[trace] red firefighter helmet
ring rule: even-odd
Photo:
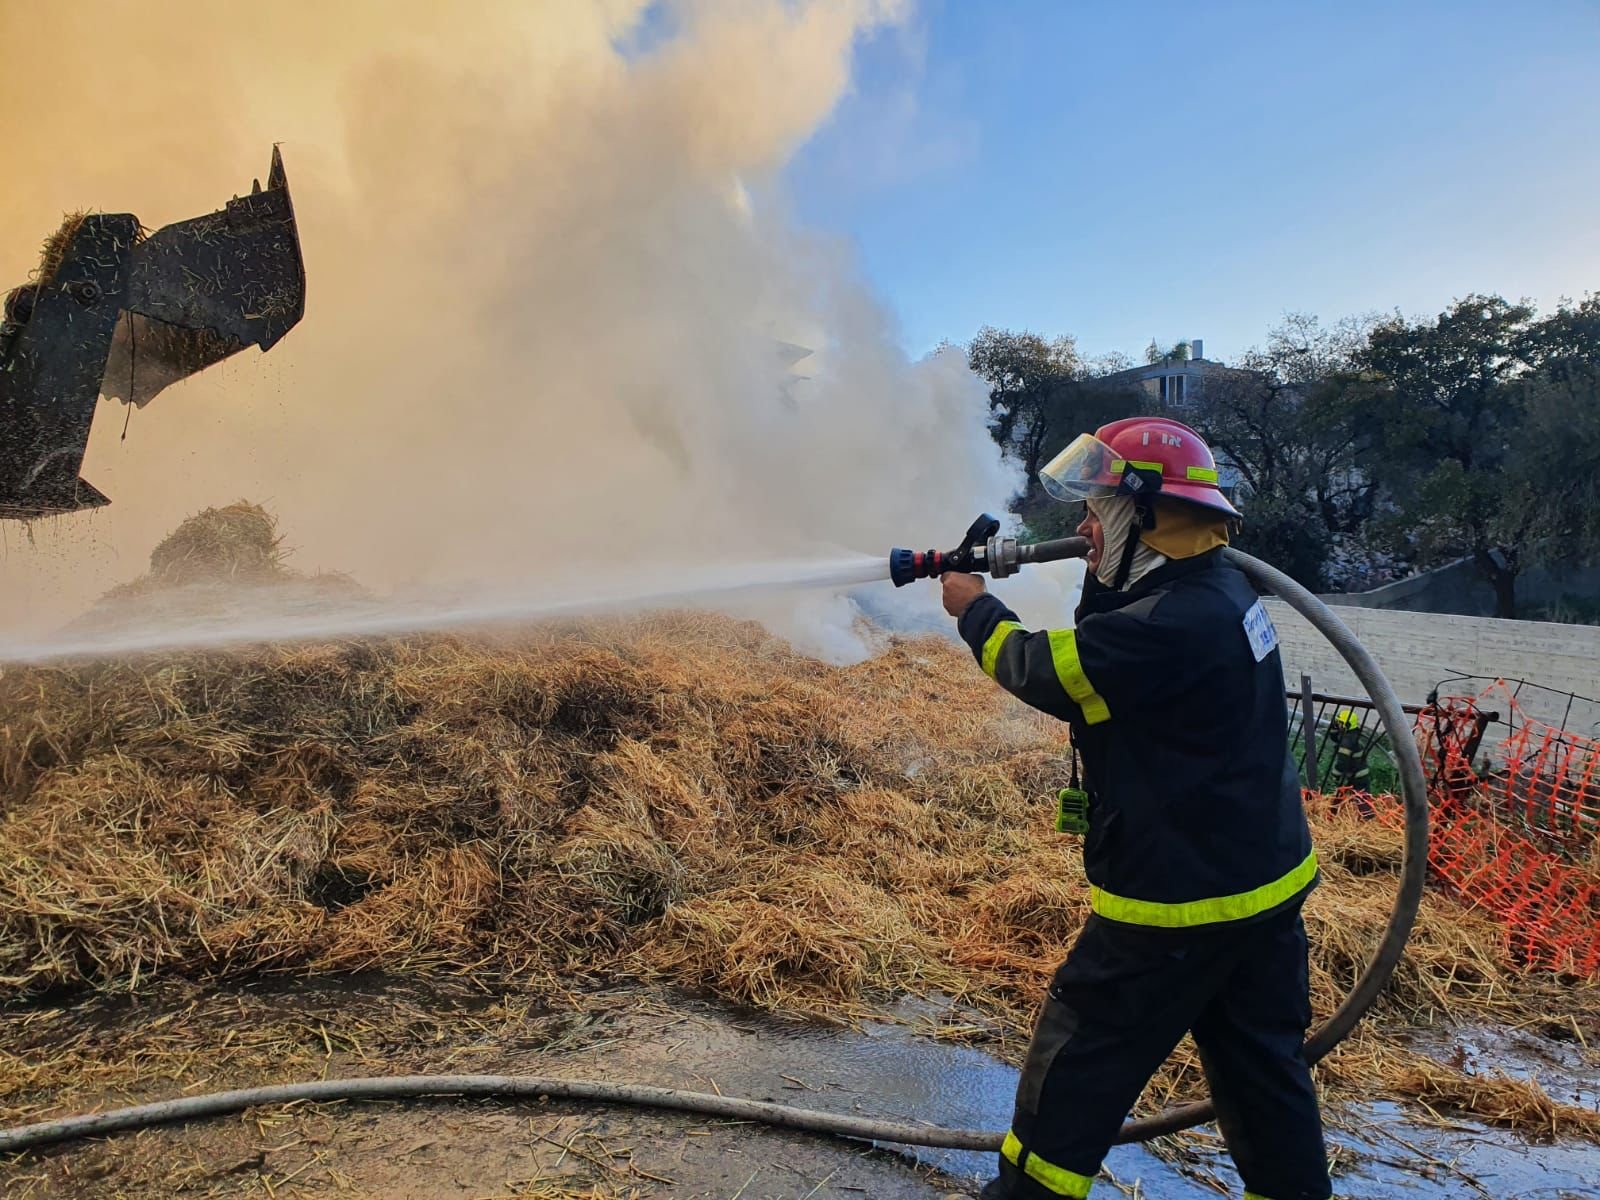
[[[1241,515],[1221,491],[1214,457],[1198,432],[1176,421],[1161,417],[1132,417],[1105,425],[1092,434],[1081,434],[1040,471],[1041,484],[1052,497],[1067,502],[1117,495],[1136,497],[1159,495],[1209,508],[1231,517]]]

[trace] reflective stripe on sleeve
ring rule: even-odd
[[[1029,1177],[1054,1193],[1075,1200],[1086,1200],[1094,1183],[1093,1177],[1080,1174],[1055,1165],[1030,1152],[1025,1152],[1021,1142],[1013,1132],[1008,1132],[1002,1146],[1001,1152],[1008,1161],[1019,1168]]]
[[[1007,638],[1013,633],[1021,630],[1022,626],[1014,621],[1000,621],[984,643],[981,655],[981,668],[991,678],[995,677],[998,657]]]
[[[1315,851],[1285,875],[1250,891],[1233,895],[1176,903],[1157,902],[1122,897],[1091,885],[1091,905],[1094,912],[1104,918],[1130,924],[1171,928],[1181,928],[1240,920],[1260,914],[1288,900],[1312,882],[1318,872]]]
[[[1084,673],[1077,649],[1075,629],[1049,630],[1049,641],[1052,657],[1058,678],[1070,698],[1082,709],[1086,722],[1092,726],[1111,719],[1108,706]]]

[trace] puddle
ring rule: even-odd
[[[1578,1142],[1532,1144],[1511,1133],[1463,1121],[1441,1128],[1416,1123],[1399,1105],[1377,1104],[1358,1110],[1363,1126],[1355,1135],[1340,1133],[1333,1138],[1358,1156],[1359,1170],[1339,1182],[1339,1195],[1354,1200],[1384,1200],[1389,1197],[1482,1196],[1505,1200],[1600,1200],[1600,1147]]]
[[[893,1015],[914,1024],[869,1023],[859,1031],[806,1027],[730,1012],[712,1004],[697,1008],[697,1031],[678,1045],[675,1056],[680,1064],[692,1062],[722,1089],[801,1106],[920,1121],[948,1127],[1002,1129],[1009,1119],[1018,1071],[982,1051],[919,1036],[912,1028],[918,1018],[936,1019],[948,1010],[924,1004],[906,1004]],[[1480,1195],[1502,1200],[1600,1200],[1600,1147],[1579,1142],[1533,1145],[1516,1134],[1463,1120],[1438,1129],[1391,1103],[1330,1108],[1328,1137],[1338,1170],[1335,1189],[1342,1200],[1429,1200]],[[1138,1182],[1143,1196],[1165,1200],[1216,1200],[1220,1188],[1237,1197],[1243,1188],[1212,1128],[1193,1139],[1163,1143],[1158,1152],[1143,1146],[1116,1146],[1105,1164],[1114,1179],[1129,1189]],[[992,1174],[992,1155],[964,1151],[886,1146],[882,1149],[973,1185]],[[1567,1047],[1525,1035],[1550,1061],[1537,1061],[1538,1077],[1564,1099],[1594,1091],[1582,1058],[1566,1055]],[[1494,1067],[1530,1069],[1527,1047],[1518,1059],[1516,1044],[1492,1029],[1471,1042],[1489,1065],[1489,1046],[1498,1045]],[[1115,1186],[1103,1180],[1102,1191],[1116,1195]],[[627,1061],[637,1068],[641,1059],[630,1051]]]
[[[1460,1026],[1418,1036],[1412,1043],[1417,1050],[1447,1064],[1475,1074],[1501,1074],[1538,1083],[1557,1102],[1600,1111],[1600,1052],[1589,1049],[1575,1039],[1558,1041],[1519,1029],[1503,1029],[1485,1026]]]

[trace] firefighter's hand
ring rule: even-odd
[[[983,581],[978,575],[952,572],[942,575],[942,600],[945,611],[953,617],[959,619],[973,602],[987,590]]]

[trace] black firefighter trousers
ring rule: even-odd
[[[1149,1077],[1160,1067],[1186,1031],[1194,1037],[1217,1112],[1217,1121],[1249,1196],[1272,1200],[1326,1200],[1331,1194],[1321,1122],[1314,1085],[1300,1048],[1310,1019],[1306,936],[1298,904],[1252,922],[1189,931],[1147,930],[1091,916],[1049,990],[1019,1083],[1012,1133],[1001,1159],[1001,1179],[986,1192],[1021,1200],[1054,1200],[1084,1194]]]

